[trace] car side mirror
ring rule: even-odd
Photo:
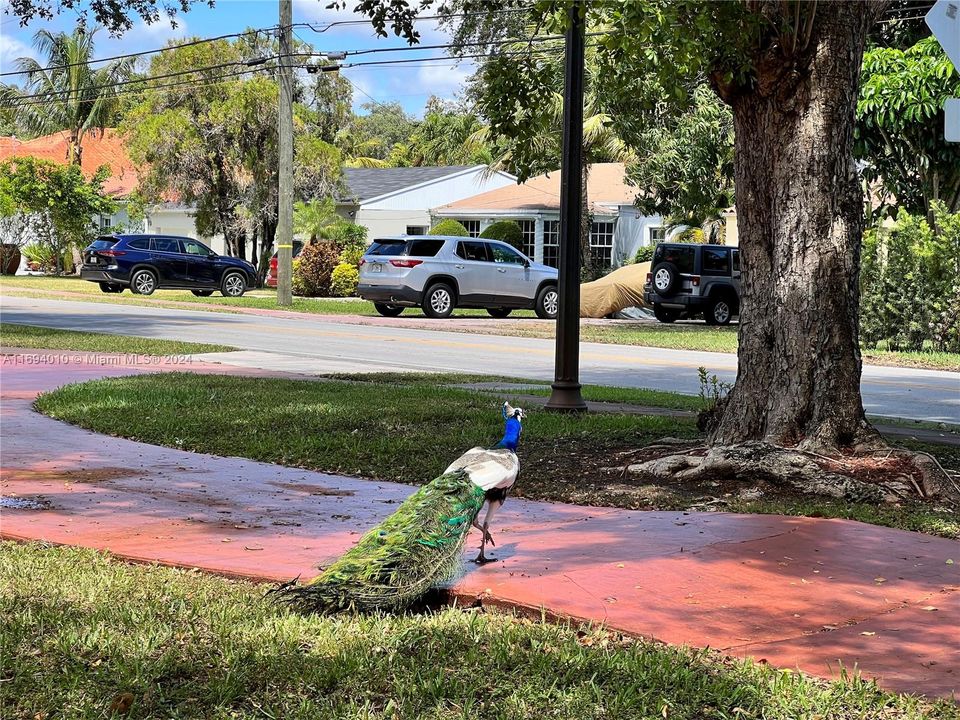
[[[531,264],[529,260],[529,259],[524,258],[523,262],[523,266],[526,268],[529,268]]]
[[[210,252],[207,257],[209,258],[207,259],[213,260],[217,259],[219,256],[218,254],[214,252]]]

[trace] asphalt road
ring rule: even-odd
[[[8,296],[4,296],[0,316],[3,321],[59,328],[230,345],[246,350],[221,359],[240,365],[312,373],[332,372],[411,371],[463,372],[546,380],[553,380],[554,341],[550,340],[480,335],[392,327],[348,324],[306,315],[297,319]],[[695,394],[699,391],[697,371],[701,366],[732,383],[736,373],[735,355],[592,343],[581,343],[581,381],[588,384],[651,388]],[[861,389],[868,414],[960,424],[960,373],[902,368],[865,366]]]

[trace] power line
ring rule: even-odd
[[[453,58],[446,56],[365,61],[320,67],[321,71],[340,70],[367,67],[378,67],[394,65],[405,65],[412,67],[425,63],[448,63],[451,67],[459,64],[466,59],[489,58],[485,53]],[[231,78],[266,69],[261,67],[249,67],[235,72],[223,73],[214,77],[210,83],[202,82],[208,78],[192,78],[173,83],[149,84],[144,87],[117,91],[116,96],[145,93],[149,91],[177,87],[205,87],[217,84],[227,78]],[[212,66],[208,66],[146,78],[135,79],[86,89],[86,90],[103,89],[121,86],[152,83],[159,80],[232,67],[246,63],[248,61],[235,61]],[[65,100],[51,95],[60,95],[72,92],[65,90],[52,93],[37,93],[32,95],[12,97],[0,107],[14,108],[56,104]],[[543,48],[532,52],[520,51],[500,54],[499,57],[528,56],[532,54],[549,55],[563,50],[559,48]],[[346,76],[342,75],[355,89],[375,102],[382,104],[359,87]],[[280,59],[280,55],[259,59],[258,66],[267,62]],[[83,103],[96,102],[98,98],[82,98],[77,101]],[[303,57],[305,53],[291,53],[290,57]],[[300,70],[319,66],[299,65]],[[441,67],[444,65],[432,64],[423,67]]]
[[[253,67],[218,75],[206,82],[198,82],[194,79],[139,88],[130,88],[117,92],[115,96],[137,95],[152,91],[181,87],[202,88],[215,86],[234,78],[247,74],[258,72],[265,69],[260,67]],[[39,99],[29,102],[19,103],[0,107],[9,107],[15,109],[23,107],[51,105],[62,101],[54,99],[47,100]],[[89,103],[96,102],[99,98],[85,98],[77,101],[81,103]]]
[[[144,56],[221,40],[265,33],[271,33],[281,29],[278,25],[249,30],[207,38],[202,38],[164,47],[83,61],[47,66],[31,71],[21,70],[0,72],[0,77],[27,74],[36,72],[65,69],[81,65],[90,65],[117,60]],[[335,27],[351,25],[370,25],[370,20],[353,20],[351,21],[336,21],[318,29],[313,24],[304,22],[294,23],[290,27],[305,27],[316,33],[321,34]],[[485,14],[483,13],[462,13],[458,14],[425,16],[414,18],[412,22],[419,22],[429,20],[470,17]],[[501,15],[522,12],[521,9],[511,11],[501,11]],[[8,18],[2,22],[14,21],[17,18]],[[416,46],[401,49],[421,49]]]
[[[241,65],[261,65],[280,56],[273,56],[266,58],[258,58],[254,61],[239,60],[208,66],[169,73],[143,78],[136,78],[83,88],[79,91],[72,89],[36,93],[28,95],[19,95],[14,99],[27,100],[38,98],[49,98],[54,95],[69,95],[76,92],[88,93],[92,91],[108,89],[169,78],[176,77]]]
[[[65,69],[81,65],[89,65],[116,60],[143,56],[213,42],[221,40],[272,31],[277,28],[273,26],[268,28],[262,28],[208,38],[204,38],[166,47],[107,57],[58,65],[52,65],[31,70],[24,70],[0,72],[0,77],[15,75],[30,74],[47,71]]]

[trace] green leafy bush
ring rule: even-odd
[[[357,267],[353,264],[342,262],[333,269],[331,276],[330,289],[331,296],[338,297],[346,297],[355,295],[359,280],[359,272]]]
[[[506,243],[512,246],[516,249],[522,251],[523,241],[523,233],[518,223],[511,220],[506,220],[493,223],[481,232],[480,238],[498,240]]]
[[[865,234],[861,257],[861,340],[868,349],[884,342],[889,350],[919,351],[927,347],[939,351],[960,352],[960,226],[960,214],[949,214],[942,203],[934,203],[936,230],[922,217],[901,210],[893,227],[876,226]]]
[[[303,280],[303,277],[300,271],[300,260],[298,258],[293,260],[292,267],[292,294],[296,296],[305,296],[309,295],[308,289]]]
[[[435,225],[429,232],[430,235],[439,235],[465,237],[469,237],[469,233],[463,224],[456,220],[452,219],[444,219]]]
[[[333,270],[339,263],[340,249],[337,244],[330,242],[317,242],[304,247],[298,258],[298,264],[294,277],[294,287],[300,290],[300,295],[311,297],[326,297],[330,295],[331,289],[331,281]]]
[[[651,262],[653,258],[655,249],[655,245],[650,245],[646,246],[642,246],[638,248],[635,256],[633,262],[636,263]]]
[[[58,256],[59,254],[57,248],[45,243],[32,243],[25,246],[21,251],[29,263],[36,264],[38,270],[44,272],[51,272],[56,269]]]
[[[361,245],[352,244],[350,245],[344,246],[340,253],[339,259],[341,263],[343,263],[358,267],[361,259],[366,250],[367,246],[365,244]]]
[[[705,235],[702,229],[698,228],[687,228],[670,239],[671,242],[687,243],[696,243],[700,244],[705,242]]]

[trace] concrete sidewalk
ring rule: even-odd
[[[481,568],[467,563],[451,591],[466,601],[545,610],[552,614],[593,621],[667,642],[706,646],[827,677],[854,667],[893,690],[945,696],[960,690],[960,542],[848,521],[709,513],[634,512],[510,499],[498,520],[498,562]],[[225,366],[144,366],[131,361],[101,366],[85,353],[63,353],[62,362],[26,364],[6,355],[2,369],[2,495],[30,501],[18,509],[4,508],[0,530],[5,538],[37,539],[106,549],[126,557],[258,579],[281,580],[315,574],[315,566],[340,554],[411,492],[411,486],[329,475],[233,458],[222,458],[141,444],[85,431],[36,414],[30,407],[35,395],[72,381],[166,369],[230,372]]]

